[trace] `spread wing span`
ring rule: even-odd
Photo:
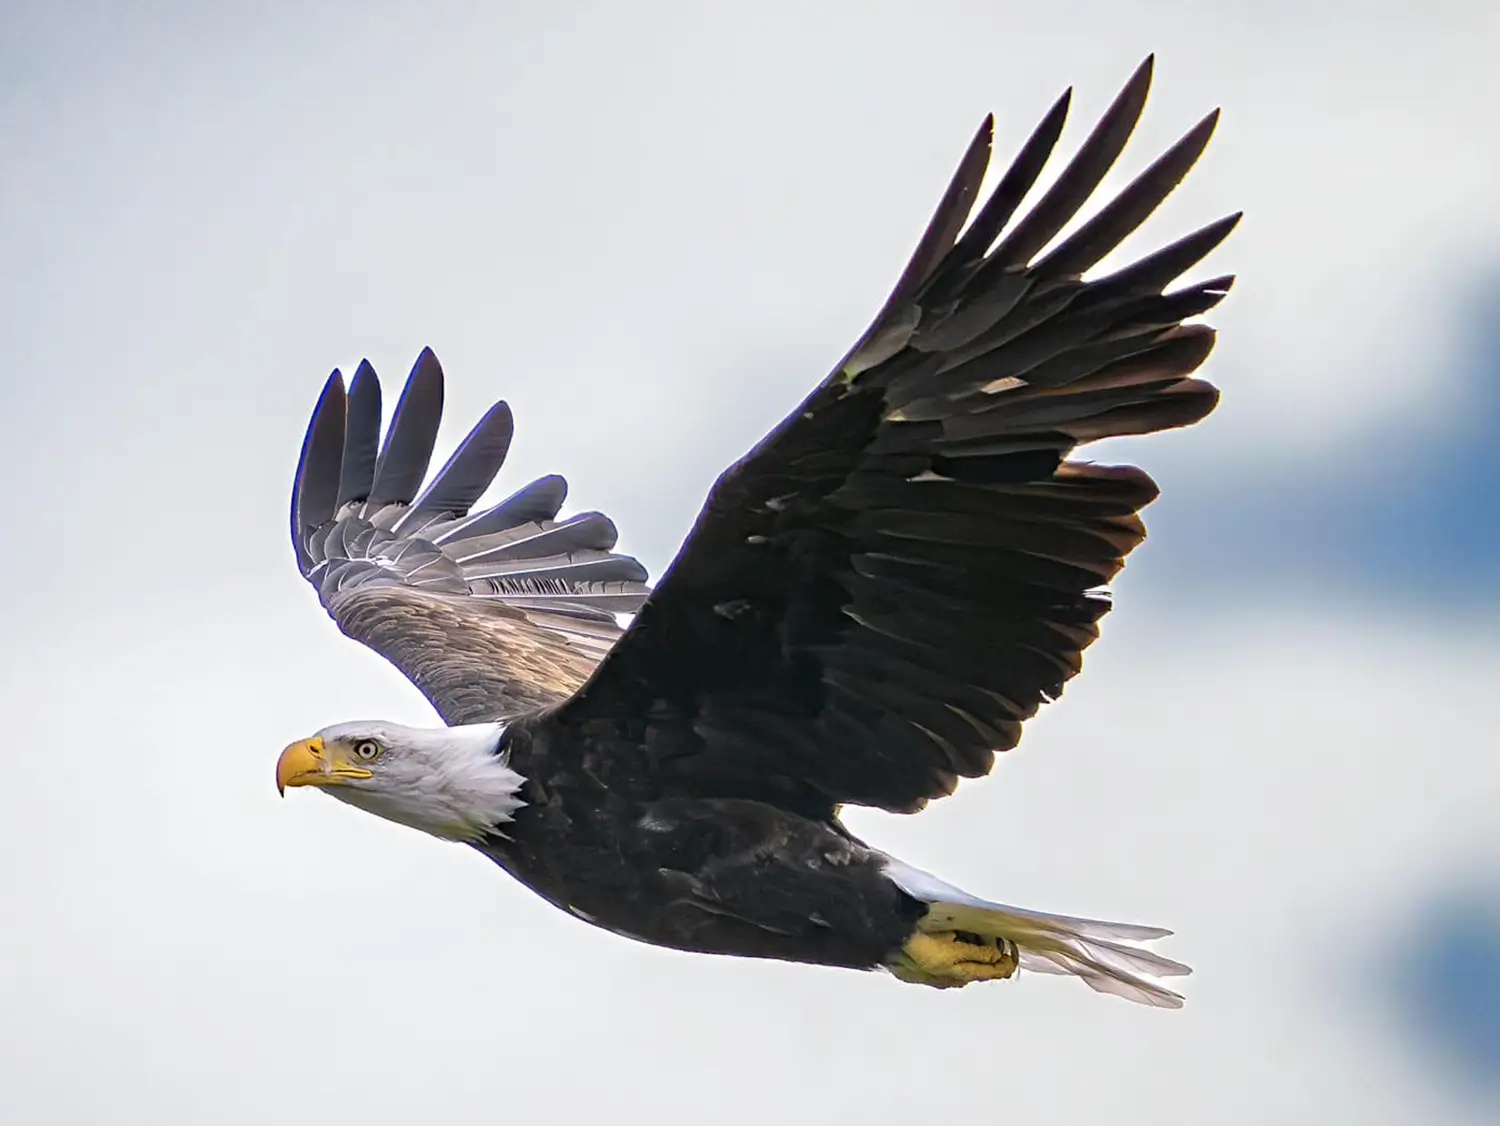
[[[587,683],[549,719],[607,757],[637,761],[657,789],[756,798],[820,816],[844,801],[909,812],[990,770],[996,753],[1016,745],[1023,724],[1075,674],[1110,602],[1101,590],[1145,535],[1139,512],[1158,492],[1144,471],[1066,460],[1081,443],[1193,424],[1215,407],[1217,390],[1192,377],[1215,340],[1208,326],[1182,323],[1216,306],[1232,282],[1228,277],[1167,289],[1226,237],[1239,215],[1217,221],[1104,277],[1081,277],[1138,226],[1182,179],[1209,140],[1218,114],[1207,116],[1087,221],[1047,249],[1093,193],[1120,153],[1143,107],[1152,74],[1148,58],[1049,188],[1016,218],[1061,133],[1070,95],[1055,103],[966,228],[992,148],[992,119],[977,134],[892,295],[862,340],[796,410],[717,481],[686,543],[633,622]]]
[[[472,511],[506,459],[513,432],[512,414],[503,401],[489,410],[424,489],[423,484],[435,446],[443,402],[443,373],[435,356],[426,349],[416,362],[381,443],[381,390],[375,371],[363,361],[347,387],[337,370],[326,383],[306,433],[292,498],[292,540],[300,568],[343,633],[381,653],[417,685],[449,724],[507,716],[561,700],[581,685],[621,632],[614,615],[636,611],[647,593],[645,570],[635,559],[611,552],[618,536],[612,522],[597,511],[557,520],[568,487],[561,476],[542,477],[491,507]]]

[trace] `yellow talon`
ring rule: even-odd
[[[963,986],[975,981],[1005,979],[1014,975],[1018,967],[1018,952],[1014,944],[1003,939],[970,941],[967,935],[961,938],[953,931],[919,932],[911,937],[886,966],[901,980],[943,988]]]

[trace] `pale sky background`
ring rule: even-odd
[[[0,561],[0,1119],[8,1123],[825,1122],[1479,1123],[1500,1104],[1500,795],[1491,702],[1500,678],[1495,431],[1500,427],[1500,9],[1486,3],[661,4],[7,4],[0,8],[0,522],[8,536]],[[306,417],[329,370],[369,356],[393,393],[422,345],[432,345],[448,372],[448,445],[500,396],[515,408],[518,436],[497,493],[550,471],[570,478],[573,509],[603,509],[654,574],[670,559],[713,478],[798,400],[863,329],[895,278],[975,125],[992,108],[1006,159],[1065,85],[1077,92],[1063,151],[1069,154],[1140,59],[1156,51],[1157,83],[1116,187],[1216,104],[1225,118],[1199,169],[1126,250],[1138,253],[1240,207],[1248,218],[1205,270],[1238,272],[1208,371],[1226,398],[1204,426],[1128,446],[1165,486],[1086,671],[994,773],[918,818],[850,817],[871,841],[976,892],[1032,907],[1174,926],[1166,952],[1197,966],[1184,1012],[1147,1011],[1051,977],[943,993],[849,972],[678,955],[603,934],[547,907],[479,857],[303,792],[278,801],[271,774],[280,747],[326,723],[363,715],[426,723],[428,708],[392,668],[338,635],[294,570],[285,505]]]

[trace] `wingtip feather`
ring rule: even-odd
[[[442,414],[444,394],[444,375],[440,364],[431,348],[423,348],[412,368],[392,416],[391,422],[377,461],[366,509],[370,512],[386,504],[409,504],[420,487],[431,459]]]
[[[305,574],[312,561],[305,542],[309,530],[332,518],[335,509],[341,473],[347,400],[342,372],[336,367],[327,379],[316,403],[305,433],[294,482],[291,509],[291,535],[299,567]]]

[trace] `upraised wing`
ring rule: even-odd
[[[327,381],[307,430],[292,497],[292,539],[299,566],[342,632],[385,656],[425,694],[448,724],[508,716],[563,699],[582,684],[621,633],[614,614],[635,612],[647,593],[645,569],[633,558],[612,553],[618,535],[612,521],[596,511],[557,521],[568,486],[558,475],[540,478],[494,506],[471,512],[505,461],[513,433],[512,413],[503,401],[489,410],[424,489],[443,406],[443,373],[434,354],[425,349],[416,362],[381,444],[381,390],[375,371],[363,361],[346,389],[338,370]]]
[[[995,753],[1016,745],[1023,724],[1076,673],[1110,603],[1101,589],[1145,535],[1138,513],[1158,492],[1145,472],[1065,460],[1080,443],[1194,424],[1215,407],[1217,390],[1190,376],[1212,349],[1212,329],[1181,323],[1217,305],[1233,280],[1225,276],[1169,292],[1165,288],[1226,238],[1239,216],[1218,221],[1114,273],[1088,281],[1081,277],[1138,226],[1180,181],[1206,146],[1218,114],[1209,115],[1075,232],[1042,253],[1091,195],[1122,150],[1143,108],[1152,70],[1146,60],[1057,179],[1019,219],[1010,223],[1060,136],[1070,94],[1056,102],[963,233],[990,156],[992,120],[980,129],[888,303],[858,345],[795,411],[716,483],[685,545],[627,631],[582,690],[552,720],[593,749],[611,786],[755,798],[822,817],[844,801],[909,812],[992,768]]]

